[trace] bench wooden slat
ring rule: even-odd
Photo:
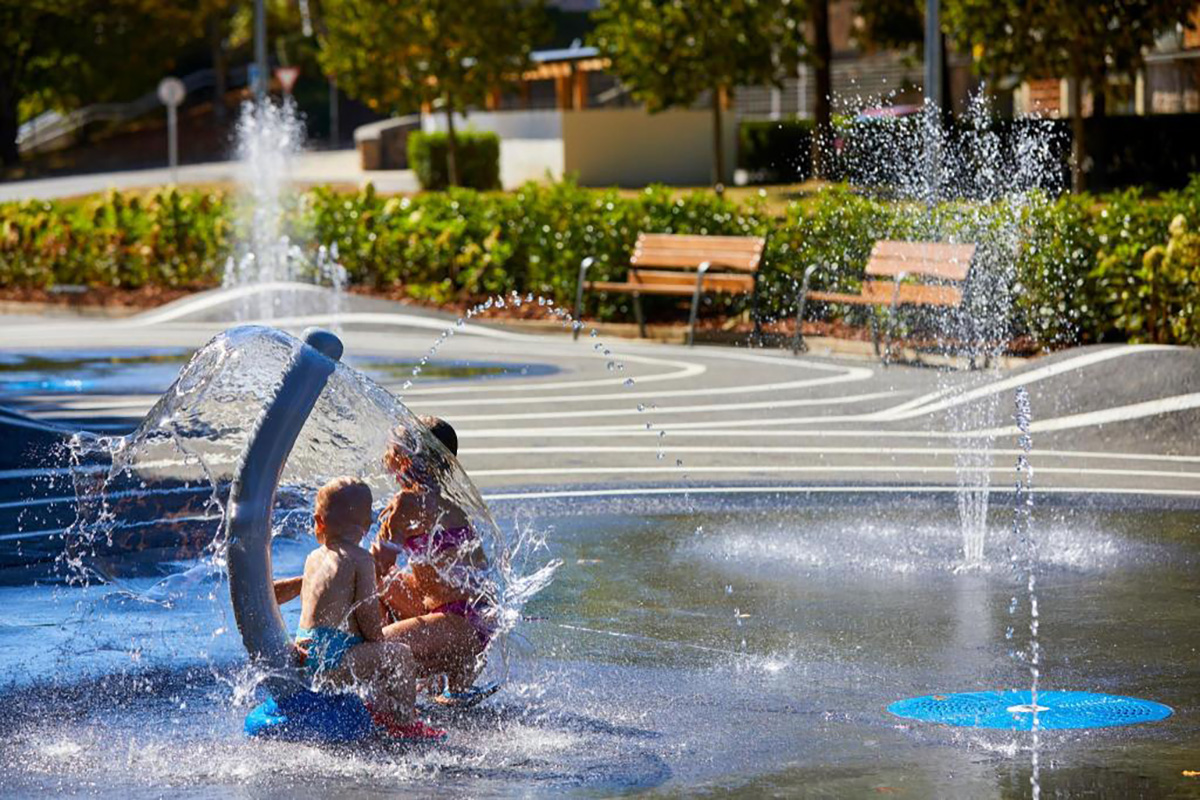
[[[960,305],[962,298],[962,291],[956,286],[946,286],[910,284],[899,284],[898,300],[899,304],[954,306]],[[881,305],[890,305],[896,295],[897,286],[894,282],[868,281],[863,284],[863,296]]]
[[[678,234],[651,234],[641,233],[635,246],[656,246],[660,244],[665,244],[672,247],[688,246],[703,250],[745,247],[756,247],[761,250],[765,245],[764,237],[729,236],[688,235]]]
[[[973,258],[976,247],[975,243],[961,243],[957,244],[941,242],[880,240],[874,247],[871,254],[895,258],[925,258],[935,255],[939,258],[951,260],[969,260]]]
[[[896,285],[892,282],[866,282],[862,294],[853,294],[830,292],[811,292],[806,296],[810,300],[839,304],[889,306],[892,304]],[[962,292],[957,287],[901,284],[898,301],[902,305],[924,305],[957,306],[962,302]]]
[[[633,256],[655,254],[669,254],[691,256],[703,259],[714,257],[723,257],[735,260],[748,260],[760,258],[762,254],[762,249],[755,247],[731,247],[709,248],[679,244],[675,245],[662,244],[653,246],[636,246],[633,251]]]
[[[924,242],[900,242],[882,241],[875,245],[866,267],[866,274],[876,276],[896,276],[902,273],[914,276],[923,276],[954,281],[965,281],[975,252],[975,244],[956,245],[952,244]]]
[[[688,276],[677,273],[675,283],[648,283],[608,281],[595,281],[586,283],[587,289],[623,293],[656,294],[690,296],[695,292],[695,281],[683,282]],[[752,280],[749,286],[740,283],[735,284],[720,280],[721,276],[706,276],[701,290],[708,293],[740,293],[750,291],[753,287]]]
[[[832,292],[810,291],[805,297],[809,300],[831,303],[858,305],[876,305],[877,303],[872,299],[867,298],[860,294],[852,294]]]
[[[733,291],[751,291],[754,286],[754,277],[749,275],[737,274],[707,273],[703,279],[703,289],[708,290]],[[628,283],[632,284],[647,285],[661,284],[680,285],[686,282],[690,278],[694,287],[694,276],[678,272],[637,269],[630,270]]]
[[[760,260],[759,256],[749,257],[719,253],[708,253],[698,254],[675,252],[634,252],[630,259],[630,264],[634,266],[669,267],[695,270],[700,264],[708,262],[711,268],[731,269],[746,272],[757,272]]]
[[[689,285],[680,284],[676,285],[635,284],[620,282],[610,282],[599,281],[587,283],[587,289],[592,290],[629,294],[687,296],[691,296],[694,291],[694,283]]]

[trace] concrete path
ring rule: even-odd
[[[841,494],[858,491],[952,493],[961,479],[1010,493],[1019,443],[1012,415],[1015,389],[1025,385],[1032,397],[1035,481],[1039,493],[1150,499],[1200,508],[1200,352],[1186,348],[1110,346],[1069,350],[1006,372],[965,372],[791,355],[786,352],[698,346],[694,348],[563,334],[532,335],[497,326],[467,325],[433,359],[507,365],[508,375],[486,379],[417,380],[404,390],[405,373],[385,384],[416,412],[442,415],[458,428],[464,466],[489,499],[775,492]],[[238,295],[209,293],[127,320],[51,320],[37,327],[0,321],[5,351],[29,354],[43,350],[197,346],[227,326],[236,308],[253,311],[258,287]],[[415,360],[427,352],[454,318],[375,300],[346,297],[341,314],[333,315],[323,289],[296,291],[290,315],[272,322],[295,333],[309,325],[341,326],[349,355]],[[157,398],[154,394],[93,394],[80,392],[9,397],[2,403],[50,424],[129,430]]]
[[[164,186],[172,182],[169,168],[159,168],[79,175],[0,183],[0,202],[34,199],[56,199],[98,193],[113,189],[140,189]],[[299,156],[289,177],[293,184],[301,186],[336,184],[361,186],[371,181],[381,193],[416,192],[419,187],[412,170],[375,171],[367,172],[361,169],[356,151],[352,150],[306,152]],[[239,181],[241,166],[236,160],[182,166],[178,168],[179,185],[230,183]]]

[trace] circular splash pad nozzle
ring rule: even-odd
[[[1031,690],[956,693],[923,696],[895,702],[886,709],[891,713],[903,718],[954,726],[1029,731],[1033,729],[1035,707]],[[1156,702],[1125,696],[1069,691],[1039,691],[1035,710],[1039,730],[1078,729],[1129,725],[1162,720],[1174,713],[1170,707]]]

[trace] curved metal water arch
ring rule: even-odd
[[[310,327],[303,335],[304,344],[298,349],[276,393],[258,421],[239,464],[226,511],[226,537],[230,592],[235,618],[245,646],[252,660],[266,672],[265,688],[277,699],[304,689],[298,668],[292,663],[290,640],[272,588],[271,517],[277,486],[289,453],[344,350],[341,339],[327,331]]]

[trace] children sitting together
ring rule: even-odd
[[[295,642],[297,657],[315,688],[361,688],[375,723],[393,737],[409,740],[440,740],[446,733],[416,719],[415,706],[418,682],[430,689],[436,702],[453,706],[474,705],[496,689],[471,686],[482,666],[482,656],[494,633],[493,612],[480,578],[489,566],[480,541],[463,509],[441,491],[458,446],[454,429],[441,419],[424,417],[420,419],[443,447],[420,447],[417,433],[399,428],[383,457],[385,466],[400,488],[379,517],[379,533],[369,552],[361,544],[373,521],[371,490],[363,480],[344,476],[328,482],[317,494],[314,511],[314,530],[319,546],[307,557],[303,575],[274,582],[276,599],[281,605],[300,595],[302,606]],[[407,568],[396,565],[399,553],[407,555]]]

